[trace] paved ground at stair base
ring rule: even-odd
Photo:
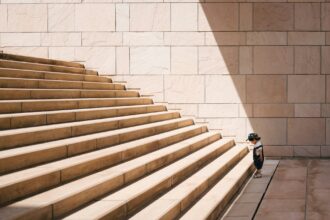
[[[271,181],[258,209],[254,219],[257,220],[281,220],[285,219],[296,220],[326,220],[330,219],[330,160],[310,159],[297,159],[295,160],[281,160]],[[247,207],[242,207],[239,209],[235,204],[228,213],[236,212],[236,216],[227,217],[226,220],[240,220],[251,219],[251,217],[244,214],[244,210],[246,211]],[[250,185],[248,185],[245,189],[249,189]],[[239,210],[242,214],[237,214]],[[244,195],[245,191],[240,195]],[[261,184],[260,189],[263,187]],[[238,200],[243,198],[242,196]]]
[[[279,162],[278,160],[266,160],[263,169],[263,178],[254,179],[252,176],[234,202],[221,219],[228,220],[239,220],[252,219],[253,216],[258,208],[259,203],[262,198],[273,175]]]

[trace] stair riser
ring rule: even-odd
[[[22,146],[32,144],[42,143],[47,141],[51,141],[83,135],[95,133],[105,131],[123,128],[145,124],[160,121],[172,119],[181,117],[178,112],[176,113],[165,113],[158,116],[143,116],[134,118],[109,121],[107,122],[100,122],[92,124],[81,125],[64,127],[32,132],[21,133],[9,135],[0,136],[0,149],[8,149]]]
[[[134,97],[139,97],[139,93],[135,91],[119,90],[111,90],[105,91],[107,90],[101,91],[102,90],[97,91],[89,90],[47,90],[14,90],[0,90],[0,100],[11,100],[34,99],[59,99],[82,98],[99,98]]]
[[[89,111],[66,112],[60,113],[62,112],[52,114],[47,112],[40,114],[34,115],[20,116],[14,117],[0,118],[0,130],[9,129],[29,127],[61,123],[78,121],[107,118],[123,116],[140,114],[156,112],[165,111],[167,107],[163,106],[153,106],[151,105],[147,107],[141,107],[122,109],[109,109],[105,110],[99,109],[93,109]]]
[[[46,101],[16,102],[0,102],[0,113],[16,113],[24,112],[47,111],[57,110],[80,109],[89,108],[108,107],[121,106],[142,105],[153,104],[153,100],[149,98],[132,98],[128,99],[122,99],[100,100],[73,100],[65,101],[67,100]]]
[[[251,175],[255,170],[255,168],[253,164],[251,164],[249,168],[245,173],[244,175],[240,177],[239,181],[235,186],[231,188],[229,192],[225,197],[211,213],[206,219],[211,220],[215,220],[219,219],[219,216],[223,213],[226,208],[228,204],[230,204],[235,195],[239,192],[240,189],[243,185],[247,178],[249,178]]]
[[[108,147],[120,144],[127,142],[127,139],[119,138],[128,133],[123,133],[121,136],[117,134],[117,135],[88,139],[90,140],[76,141],[71,144],[59,144],[50,149],[42,150],[3,159],[0,160],[0,174],[2,174],[44,163],[67,158],[78,154],[85,153],[98,149],[102,149]],[[173,136],[169,139],[160,140],[150,146],[148,145],[130,149],[122,153],[122,159],[127,160],[136,157],[144,152],[148,152],[152,148],[158,145],[163,146],[180,141],[183,138],[187,138],[195,134],[200,131],[197,129],[177,136]],[[180,123],[175,122],[173,123],[169,123],[172,127],[167,125],[157,126],[146,129],[143,131],[138,130],[129,133],[130,136],[131,141],[176,129],[182,128],[193,124],[193,120],[188,120]],[[204,128],[201,132],[207,132]]]
[[[14,61],[0,60],[0,67],[3,68],[25,69],[30,70],[44,71],[57,72],[62,72],[71,73],[84,74],[97,75],[97,71],[87,70],[83,68],[77,68],[71,67],[57,66],[42,64],[30,63]]]
[[[153,159],[142,166],[128,170],[123,173],[116,175],[110,180],[100,183],[97,187],[89,188],[85,191],[62,200],[55,204],[54,205],[54,218],[58,218],[80,206],[85,204],[105,194],[117,189],[138,179],[156,170],[158,168],[151,165],[163,161],[161,167],[165,166],[170,163],[191,153],[189,144],[184,148],[187,150],[181,150],[181,152],[173,152]],[[58,185],[61,183],[61,171],[57,171],[46,175],[22,182],[0,189],[1,196],[0,204],[5,204],[13,200],[39,192]],[[208,144],[212,143],[210,138],[206,138],[206,141],[200,141],[200,148],[201,148]],[[213,139],[220,138],[218,135],[217,137],[213,137]],[[186,152],[183,155],[182,151]],[[33,211],[38,212],[38,209]]]
[[[207,179],[192,192],[190,193],[182,200],[175,206],[170,209],[167,213],[163,215],[160,219],[165,220],[169,220],[178,218],[180,215],[192,205],[193,205],[196,200],[202,195],[211,187],[222,177],[236,164],[248,153],[248,149],[243,149],[240,153],[234,156],[226,166],[221,168],[211,177]]]
[[[32,57],[17,55],[12,54],[0,53],[0,59],[11,60],[26,62],[36,63],[43,64],[56,65],[63,66],[80,68],[84,68],[84,65],[82,64],[71,62],[64,61],[58,60],[49,59],[43,58]]]
[[[17,88],[48,89],[74,89],[107,90],[124,90],[125,86],[120,84],[102,83],[87,82],[71,81],[72,82],[66,81],[58,81],[36,80],[13,79],[12,79],[0,78],[0,88]]]
[[[109,78],[100,76],[91,75],[87,75],[70,73],[51,72],[39,71],[30,70],[16,69],[0,68],[0,77],[22,78],[37,79],[61,80],[74,81],[78,81],[99,82],[107,82],[111,83],[113,81]]]

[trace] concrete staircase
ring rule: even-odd
[[[96,71],[88,70],[82,65],[77,63],[0,53],[0,219],[77,219],[217,219],[247,178],[253,171],[251,156],[246,145],[236,145],[232,139],[224,138],[217,132],[208,131],[206,125],[194,123],[192,118],[181,117],[178,111],[167,110],[166,105],[154,104],[150,97],[142,97],[138,91],[128,90],[124,85],[113,82],[111,78],[99,75]]]

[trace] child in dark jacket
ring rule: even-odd
[[[248,140],[254,145],[253,148],[253,158],[254,164],[257,170],[254,176],[256,178],[260,178],[262,177],[261,170],[263,166],[264,161],[264,157],[263,146],[260,140],[262,138],[257,135],[259,134],[254,133],[250,133],[248,136]]]

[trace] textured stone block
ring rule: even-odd
[[[246,79],[244,75],[210,75],[206,77],[205,81],[206,101],[208,103],[240,103],[245,102],[246,98],[246,93],[245,95],[246,89]]]
[[[114,32],[85,32],[83,33],[82,34],[82,46],[118,46],[122,45],[122,33]]]
[[[321,105],[319,104],[295,104],[295,117],[321,117]]]
[[[196,31],[197,29],[197,4],[193,3],[175,3],[177,4],[172,4],[171,9],[171,30],[174,31]]]
[[[115,8],[114,4],[76,4],[75,7],[75,27],[77,31],[115,31]]]
[[[293,155],[293,146],[270,146],[266,145],[268,146],[264,146],[264,152],[265,156],[272,157],[292,157]]]
[[[237,3],[203,3],[199,5],[198,24],[198,31],[233,31],[238,30],[239,18],[239,8]]]
[[[254,104],[253,107],[253,116],[256,117],[283,117],[281,118],[288,117],[293,117],[294,115],[294,105],[290,104]]]
[[[261,76],[255,75],[247,75],[247,102],[250,103],[285,103],[287,99],[287,94],[286,89],[287,83],[286,81],[287,77],[279,75],[259,75]]]
[[[295,6],[295,30],[306,31],[315,31],[320,30],[320,24],[321,20],[320,15],[321,15],[320,10],[320,3],[296,3]]]
[[[253,24],[254,30],[259,31],[286,31],[293,30],[294,22],[294,16],[293,18],[294,10],[294,5],[290,3],[255,3],[253,10]]]
[[[253,132],[253,131],[258,133],[261,137],[263,139],[261,139],[264,145],[286,145],[287,139],[286,141],[287,123],[287,119],[281,118],[251,118],[250,117],[248,126],[247,133]]]
[[[325,119],[323,118],[289,118],[288,121],[288,144],[291,145],[324,145],[325,143]]]
[[[251,104],[239,104],[239,117],[252,117],[253,115],[253,105]]]
[[[41,42],[40,35],[39,33],[2,33],[0,34],[1,42],[1,46],[17,46],[15,47],[24,46],[40,46]]]
[[[47,31],[47,5],[37,4],[9,4],[8,7],[8,28],[7,26],[8,31],[13,32],[42,32]]]
[[[253,71],[253,51],[252,47],[245,46],[239,48],[239,68],[240,74],[251,74]]]
[[[116,50],[116,73],[119,74],[129,74],[130,65],[129,60],[129,48],[127,47],[117,47]]]
[[[306,46],[302,47],[295,47],[295,73],[298,74],[320,74],[321,70],[321,65],[320,67],[321,62],[320,51],[320,47],[316,46]]]
[[[129,31],[129,4],[116,4],[116,31]]]
[[[115,47],[78,47],[76,48],[75,49],[75,60],[82,61],[84,61],[86,66],[92,69],[94,69],[100,72],[100,74],[114,74],[115,72]]]
[[[32,53],[35,56],[43,58],[48,58],[48,48],[46,47],[42,47],[38,46],[34,47],[29,47],[23,46],[25,47],[6,47],[5,50],[8,53],[18,54],[20,55],[31,56]],[[1,35],[0,37],[1,39]]]
[[[322,18],[321,23],[322,27],[320,28],[323,30],[330,31],[330,3],[322,3],[321,8],[321,20]]]
[[[0,31],[3,32],[7,31],[7,5],[1,4],[0,7]]]
[[[288,35],[288,44],[291,45],[325,45],[325,33],[323,32],[289,32]]]
[[[286,45],[287,43],[287,33],[285,32],[248,32],[247,35],[247,45]]]
[[[174,74],[197,74],[198,68],[198,48],[196,47],[172,47],[171,50],[171,73]]]
[[[328,117],[326,120],[326,132],[327,130],[326,135],[326,144],[329,145],[330,145],[330,120]]]
[[[327,32],[326,35],[326,45],[330,45],[330,32]]]
[[[216,117],[238,117],[238,111],[239,109],[237,104],[200,104],[198,108],[199,108],[199,117],[209,118]]]
[[[51,31],[70,31],[74,30],[74,24],[75,8],[74,4],[49,4],[48,7],[48,30]]]
[[[204,82],[203,84],[204,77],[202,76],[172,76],[168,75],[170,76],[165,76],[165,100],[172,103],[199,103],[204,102]]]
[[[254,67],[254,73],[259,74],[292,74],[293,72],[293,66],[294,54],[293,47],[283,46],[261,46],[259,47],[254,47],[254,61],[253,59]]]
[[[253,14],[253,8],[252,3],[240,3],[240,18],[239,27],[240,31],[248,31],[252,30],[253,20],[252,22]]]
[[[74,47],[49,47],[49,58],[52,59],[64,59],[70,61],[75,61],[75,51]]]
[[[79,33],[42,33],[41,36],[41,46],[81,46],[81,34]]]
[[[205,40],[205,44],[208,45],[245,45],[246,41],[246,34],[242,32],[206,32]]]
[[[310,75],[306,76],[302,75],[298,76],[294,76],[290,75],[292,76],[288,76],[288,102],[291,103],[321,103],[325,101],[325,76],[314,76]]]
[[[321,70],[323,74],[330,74],[330,64],[329,59],[330,61],[330,46],[324,46],[326,47],[322,47],[322,63]]]
[[[170,48],[168,47],[138,47],[134,48],[130,48],[130,73],[133,74],[165,74],[169,73],[170,69]]]
[[[193,46],[204,45],[205,40],[205,36],[204,33],[200,32],[165,32],[164,35],[164,43],[165,45],[176,46]]]
[[[180,110],[181,115],[184,116],[192,116],[196,117],[198,114],[198,104],[168,104],[168,109],[176,109]]]
[[[158,46],[163,44],[164,39],[163,38],[163,33],[159,32],[126,32],[124,33],[123,34],[123,41],[124,45],[141,46],[149,45],[148,46],[154,45]]]
[[[221,130],[221,134],[224,136],[233,136],[237,139],[241,141],[246,139],[246,127],[247,119],[243,118],[218,118],[216,119],[206,119],[206,122],[208,122],[208,126],[210,130],[211,129]]]
[[[170,31],[170,4],[165,3],[150,3],[142,4],[130,4],[130,31]]]
[[[239,59],[238,48],[236,47],[199,47],[199,73],[202,74],[237,74],[238,72],[238,65]]]

